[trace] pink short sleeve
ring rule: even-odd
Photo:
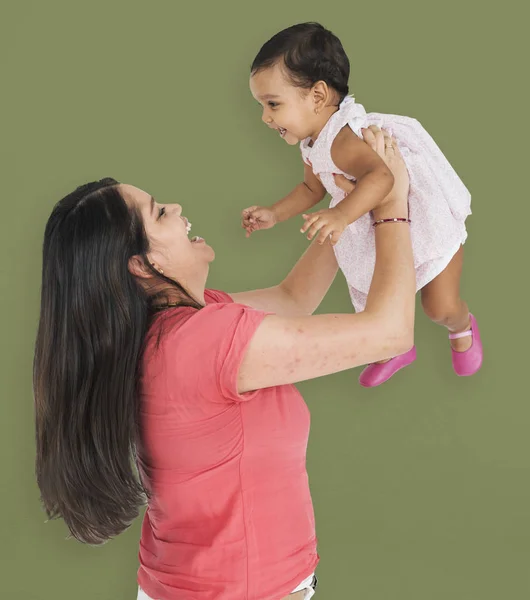
[[[193,387],[187,391],[198,391],[201,397],[219,402],[228,400],[236,402],[247,401],[253,398],[260,390],[251,391],[239,394],[237,390],[237,381],[239,369],[249,343],[261,322],[269,313],[230,301],[230,303],[215,303],[209,304],[194,315],[178,333],[180,359],[178,359],[181,374],[186,373],[185,380]]]
[[[231,303],[234,301],[229,294],[225,292],[220,290],[210,289],[205,289],[205,299],[207,304],[216,303]]]

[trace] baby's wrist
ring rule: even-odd
[[[330,210],[334,212],[340,217],[340,218],[348,224],[352,222],[349,215],[339,206],[341,205],[337,205]]]
[[[274,225],[282,221],[281,216],[277,206],[274,205],[266,208],[271,212]]]

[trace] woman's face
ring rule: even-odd
[[[149,260],[155,264],[155,268],[163,270],[164,275],[173,278],[191,292],[197,292],[200,287],[204,288],[209,267],[209,263],[214,260],[215,254],[212,248],[201,238],[194,235],[188,231],[188,221],[182,214],[182,207],[178,204],[160,204],[147,192],[128,184],[120,184],[119,188],[128,206],[135,206],[141,214],[146,232],[150,245]]]

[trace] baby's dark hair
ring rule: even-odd
[[[348,82],[350,71],[350,65],[349,60],[339,39],[331,32],[315,21],[294,25],[285,29],[276,34],[263,45],[252,63],[251,70],[252,75],[259,71],[273,66],[283,59],[291,83],[297,87],[309,89],[318,81],[323,81],[338,93],[341,101],[349,94]]]

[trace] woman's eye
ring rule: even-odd
[[[158,218],[162,217],[165,213],[166,212],[166,208],[165,207],[161,207],[159,211],[159,214]]]

